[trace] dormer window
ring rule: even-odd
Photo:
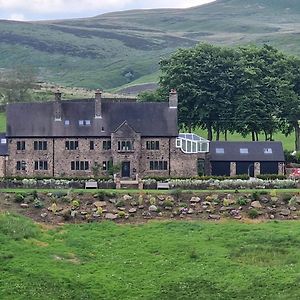
[[[80,120],[78,122],[80,127],[81,126],[90,126],[91,125],[91,121],[89,120]]]
[[[248,148],[240,148],[240,154],[248,154]]]
[[[272,154],[272,148],[264,148],[264,154]]]
[[[64,123],[65,126],[69,126],[70,125],[70,121],[69,120],[65,120]]]
[[[5,138],[1,138],[1,144],[6,144],[7,142],[7,141]]]

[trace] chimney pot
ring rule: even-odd
[[[98,89],[97,89],[95,93],[95,118],[97,119],[101,119],[102,117],[102,91]]]
[[[57,91],[55,93],[55,101],[61,101],[61,95],[62,95],[59,89],[57,89]]]
[[[176,89],[171,89],[170,93],[169,94],[169,108],[177,108],[178,106],[178,95]]]

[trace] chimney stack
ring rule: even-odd
[[[101,92],[98,88],[95,93],[95,119],[101,119],[102,117],[102,90]]]
[[[54,113],[54,117],[55,121],[60,121],[62,120],[62,116],[61,101],[61,93],[59,89],[55,92]]]
[[[171,89],[170,93],[169,94],[169,108],[177,108],[178,106],[178,95],[176,89]]]

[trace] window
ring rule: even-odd
[[[25,141],[17,141],[17,150],[25,150]]]
[[[66,141],[65,144],[65,149],[68,150],[78,150],[78,141]]]
[[[91,121],[89,120],[80,120],[78,122],[80,127],[81,126],[90,126],[91,125]]]
[[[24,161],[17,161],[16,168],[18,170],[26,170],[26,162]]]
[[[103,141],[103,150],[110,150],[111,148],[111,141],[107,140],[109,141]]]
[[[48,162],[46,161],[35,161],[34,164],[34,170],[48,170]]]
[[[264,154],[272,154],[272,148],[264,148]]]
[[[70,121],[69,120],[65,120],[64,123],[65,126],[69,126],[70,125]]]
[[[106,171],[107,171],[111,168],[112,164],[112,161],[103,161],[102,165],[102,169]]]
[[[82,171],[90,170],[89,169],[89,162],[87,161],[71,161],[71,170]]]
[[[224,148],[216,148],[216,154],[224,154]]]
[[[94,150],[94,141],[90,141],[90,150]]]
[[[167,161],[150,161],[150,170],[168,170],[168,165]]]
[[[146,141],[146,149],[149,150],[159,150],[159,141]]]
[[[118,151],[132,151],[133,149],[133,141],[118,141]]]
[[[248,148],[240,148],[240,154],[248,154]]]
[[[1,138],[1,144],[6,144],[7,142],[7,141],[5,138]]]
[[[34,141],[34,150],[47,150],[47,141]]]
[[[182,152],[189,154],[190,153],[205,153],[209,152],[209,141],[203,138],[191,133],[180,133],[178,138],[176,138],[176,148],[180,148]]]

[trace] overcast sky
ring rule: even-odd
[[[21,20],[39,20],[52,19],[71,18],[93,16],[108,12],[132,9],[149,8],[183,8],[195,6],[215,1],[213,0],[144,0],[140,1],[134,0],[0,0],[0,19]]]

